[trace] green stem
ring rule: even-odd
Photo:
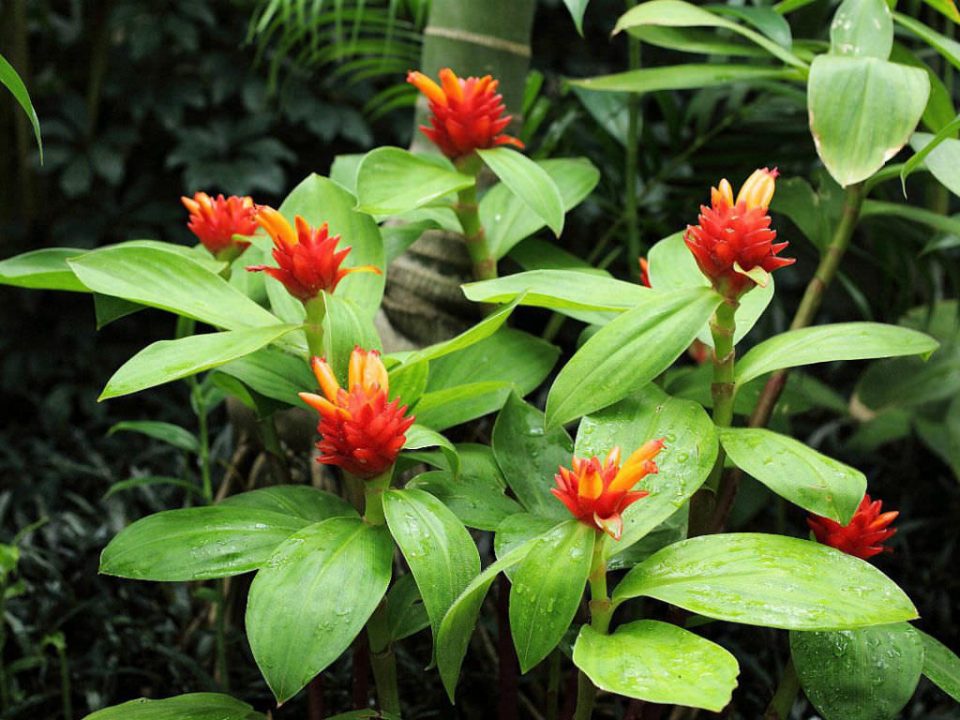
[[[492,253],[480,218],[476,183],[458,192],[458,201],[454,209],[463,231],[463,237],[473,265],[473,274],[477,281],[497,278],[497,265]],[[481,168],[479,158],[473,155],[458,162],[458,169],[462,172],[477,177]]]
[[[72,720],[73,716],[71,691],[71,683],[69,661],[65,647],[58,646],[57,651],[60,669],[63,720]]]
[[[380,710],[400,717],[401,710],[399,698],[396,661],[391,642],[386,602],[382,601],[368,621],[367,630],[371,654],[371,662]]]
[[[557,720],[559,716],[559,693],[561,673],[562,652],[556,648],[552,653],[549,660],[549,668],[545,716],[547,720]]]
[[[306,336],[310,357],[321,357],[325,356],[324,341],[324,330],[323,325],[326,312],[326,302],[322,293],[316,297],[304,303],[306,318],[303,328]]]
[[[792,708],[800,687],[795,667],[791,657],[785,667],[779,684],[775,693],[763,716],[763,720],[788,720]]]
[[[364,482],[364,495],[365,499],[364,520],[371,525],[383,525],[385,521],[383,506],[383,494],[390,486],[393,473],[392,465],[387,471],[380,475]]]
[[[226,582],[221,578],[216,580],[215,586],[216,590],[215,614],[216,672],[217,678],[223,690],[228,692],[230,687],[229,670],[227,659],[226,646]]]
[[[199,461],[203,496],[208,504],[213,501],[213,495],[210,461],[209,444],[208,415],[206,406],[202,399],[202,392],[195,378],[191,378],[194,396],[197,400],[198,414],[199,444]]]
[[[595,544],[589,579],[590,593],[591,599],[589,605],[592,630],[607,635],[614,610],[614,606],[609,597],[607,589],[606,562],[604,558],[605,546],[604,536],[598,532]],[[578,690],[577,703],[573,720],[589,720],[592,715],[596,697],[596,689],[591,680],[581,671],[578,677]]]
[[[641,94],[631,93],[627,101],[628,123],[626,142],[624,188],[624,214],[626,219],[628,264],[632,276],[639,277],[639,268],[637,261],[640,255],[640,237],[638,219],[638,207],[637,188],[639,132],[640,110],[642,98]],[[640,41],[636,38],[628,36],[628,64],[630,70],[640,69]],[[628,10],[636,4],[635,0],[626,0],[625,5]]]

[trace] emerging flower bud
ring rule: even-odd
[[[340,236],[329,236],[326,222],[317,229],[312,229],[302,217],[295,216],[296,231],[278,211],[266,206],[257,206],[256,221],[269,233],[274,243],[273,257],[280,267],[261,265],[247,267],[248,271],[264,271],[282,283],[290,294],[306,303],[324,291],[332,294],[341,280],[351,272],[372,272],[380,275],[380,269],[371,265],[349,268],[340,267],[352,248],[336,249]]]
[[[649,272],[649,261],[644,257],[639,257],[640,279],[640,284],[648,288],[652,288]]]
[[[620,447],[614,447],[602,464],[596,456],[589,459],[572,458],[572,470],[560,467],[555,479],[557,487],[550,490],[569,510],[580,521],[605,532],[616,541],[621,538],[623,526],[621,514],[628,506],[649,494],[646,490],[632,491],[633,487],[647,475],[658,473],[658,468],[653,459],[664,447],[663,439],[649,441],[631,455],[624,465],[620,466]]]
[[[348,389],[341,388],[330,366],[322,358],[313,357],[312,366],[323,394],[300,393],[301,399],[320,413],[318,429],[321,439],[316,445],[322,454],[318,462],[338,466],[356,477],[369,479],[381,474],[393,465],[406,440],[405,433],[415,420],[413,416],[405,417],[407,407],[399,405],[399,399],[388,403],[388,375],[377,351],[365,351],[356,346],[350,357],[348,373]]]
[[[510,115],[502,116],[505,109],[501,95],[496,93],[498,82],[488,75],[481,78],[471,77],[461,80],[450,68],[443,68],[439,74],[441,86],[422,73],[413,71],[408,73],[407,81],[419,89],[428,99],[431,113],[430,123],[432,127],[420,126],[421,131],[448,157],[454,160],[470,155],[477,149],[484,149],[507,144],[520,148],[524,147],[522,141],[502,133],[512,119]]]
[[[743,185],[734,203],[732,187],[725,178],[717,187],[711,189],[711,208],[702,205],[697,226],[688,226],[684,238],[702,272],[709,278],[716,289],[726,297],[737,298],[757,284],[764,285],[766,273],[794,263],[795,259],[776,257],[789,243],[774,243],[776,231],[770,229],[771,219],[766,212],[774,193],[777,171],[764,168],[754,172]]]
[[[256,212],[252,198],[233,196],[226,198],[221,194],[215,199],[202,192],[196,192],[193,198],[181,197],[181,201],[190,213],[188,228],[193,232],[208,251],[219,258],[227,260],[237,257],[249,246],[250,242],[234,241],[234,235],[251,236],[257,231]]]
[[[865,495],[849,524],[844,526],[830,519],[814,515],[808,516],[807,523],[818,541],[862,559],[867,559],[883,552],[889,552],[890,548],[883,547],[883,542],[895,534],[897,529],[887,528],[900,513],[896,511],[881,513],[882,501],[871,501],[870,495]]]

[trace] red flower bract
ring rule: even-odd
[[[557,487],[550,490],[568,509],[579,520],[606,533],[616,540],[621,538],[623,526],[621,514],[628,506],[649,494],[645,490],[633,491],[634,486],[647,475],[657,473],[658,469],[653,459],[664,447],[663,439],[649,441],[631,455],[624,464],[620,467],[620,448],[614,447],[602,463],[596,456],[589,459],[572,458],[572,470],[560,467],[555,479]]]
[[[808,525],[819,542],[825,544],[862,559],[866,559],[891,549],[883,547],[883,543],[896,533],[896,529],[888,527],[900,513],[896,511],[882,513],[882,500],[872,501],[869,495],[865,495],[849,524],[844,526],[830,519],[814,515],[809,516],[807,520]]]
[[[190,213],[188,228],[193,232],[208,251],[215,255],[220,255],[229,250],[234,257],[238,256],[249,246],[249,242],[234,242],[233,235],[250,236],[257,230],[256,213],[252,198],[233,196],[226,198],[221,194],[214,199],[202,192],[196,192],[193,198],[181,197],[181,201]]]
[[[505,108],[500,94],[495,93],[499,82],[488,75],[481,78],[471,77],[460,79],[450,68],[443,68],[439,74],[441,86],[422,73],[412,71],[408,73],[407,81],[419,89],[428,99],[431,113],[430,126],[421,126],[421,130],[448,158],[455,159],[470,155],[477,149],[484,149],[507,144],[523,149],[523,143],[517,139],[502,133],[513,117],[503,114]]]
[[[379,268],[371,265],[348,268],[341,267],[351,248],[336,249],[341,236],[329,236],[327,223],[315,229],[310,227],[302,217],[295,216],[296,231],[276,209],[259,205],[256,214],[257,222],[269,233],[274,243],[273,256],[279,267],[260,265],[247,267],[248,271],[263,271],[280,281],[290,294],[304,302],[308,302],[324,291],[332,293],[344,277],[353,272],[372,272],[380,274]]]
[[[330,366],[321,358],[313,357],[312,366],[323,394],[300,393],[301,399],[321,414],[318,430],[322,439],[316,444],[321,453],[319,462],[338,466],[356,477],[367,479],[380,475],[393,465],[406,440],[405,433],[414,421],[413,416],[405,417],[407,406],[399,406],[399,400],[388,402],[388,375],[377,351],[365,351],[357,347],[351,354],[348,372],[348,389],[341,388]]]
[[[759,276],[793,263],[795,259],[776,257],[789,243],[774,243],[776,231],[770,229],[771,219],[766,211],[773,196],[777,171],[764,168],[754,172],[741,189],[734,203],[731,185],[724,179],[711,193],[711,207],[702,206],[697,226],[688,226],[684,238],[699,267],[720,293],[727,297],[737,298],[756,284]]]

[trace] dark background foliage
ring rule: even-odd
[[[0,3],[0,50],[24,75],[42,121],[46,160],[41,169],[10,101],[0,103],[0,256],[56,245],[88,247],[140,237],[190,243],[179,195],[199,190],[249,194],[274,204],[306,173],[327,171],[334,156],[385,144],[407,144],[411,130],[409,109],[403,107],[371,118],[364,104],[401,78],[345,79],[330,68],[307,70],[287,61],[273,78],[271,64],[246,37],[254,6],[249,0],[5,0]],[[2,651],[12,695],[6,718],[61,717],[64,675],[75,716],[134,697],[218,689],[212,674],[213,640],[202,589],[196,585],[135,583],[97,575],[99,551],[120,528],[143,515],[184,503],[179,489],[138,489],[103,498],[111,484],[134,475],[180,475],[194,470],[169,446],[128,434],[105,434],[120,419],[157,419],[192,426],[187,392],[180,384],[100,405],[95,398],[112,371],[147,342],[173,334],[171,317],[147,310],[97,331],[88,298],[4,288],[0,292],[0,543],[17,539],[23,555],[6,610],[7,639]],[[801,95],[726,89],[681,95],[665,93],[643,99],[639,200],[642,245],[646,246],[691,222],[707,187],[725,175],[738,182],[758,165],[778,165],[785,176],[819,177]],[[624,40],[607,35],[622,2],[592,2],[582,41],[559,0],[538,5],[532,63],[544,82],[529,105],[523,134],[535,156],[587,155],[603,171],[599,189],[571,218],[563,240],[568,249],[625,276],[635,271],[622,239],[623,120],[619,107],[599,124],[583,99],[564,86],[563,77],[615,72],[626,67]],[[795,421],[796,436],[865,470],[873,493],[901,512],[893,554],[881,557],[877,565],[905,587],[922,612],[921,626],[956,649],[960,624],[955,558],[960,534],[960,489],[951,469],[911,436],[865,454],[849,443],[855,422],[816,411]],[[919,255],[931,232],[899,221],[865,222],[821,313],[820,322],[861,319],[895,322],[908,308],[955,294],[956,250]],[[402,690],[414,717],[490,717],[495,703],[493,660],[475,643],[456,710],[448,709],[435,673],[421,671],[429,662],[429,636],[424,632],[400,648]],[[785,644],[782,633],[729,626],[706,630],[737,654],[743,668],[736,717],[757,718],[777,681]],[[799,260],[794,272],[781,273],[777,298],[755,338],[784,328],[815,263],[816,252],[784,218],[777,223]],[[750,485],[737,510],[744,527],[804,534],[803,516]],[[233,692],[265,709],[270,699],[240,632],[242,607],[235,607],[230,647]],[[960,718],[943,695],[924,682],[907,717]],[[349,707],[350,657],[338,663],[324,682],[330,713]],[[816,373],[848,399],[862,367],[820,367]],[[522,717],[534,712],[545,678],[542,668],[521,681]],[[213,416],[218,462],[227,463],[235,444],[223,410]],[[910,191],[941,212],[949,209],[947,195],[910,183]],[[818,3],[800,19],[814,29],[824,27],[827,3]],[[492,599],[480,634],[497,642]],[[275,716],[303,718],[304,704],[297,699]],[[570,352],[577,338],[570,322],[557,339]],[[670,53],[645,51],[644,64],[666,64]],[[534,313],[521,320],[535,333],[541,317]],[[890,183],[889,199],[900,201],[898,184]],[[490,430],[483,424],[469,431],[471,439]]]

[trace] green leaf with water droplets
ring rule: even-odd
[[[385,527],[370,525],[356,518],[334,518],[309,526],[291,536],[279,546],[251,584],[246,615],[246,629],[253,656],[279,703],[285,702],[349,648],[385,594],[391,578],[394,546]]]
[[[712,421],[697,402],[670,397],[653,384],[642,391],[582,420],[577,433],[575,453],[578,457],[605,456],[615,446],[620,447],[624,459],[649,439],[664,438],[665,446],[656,458],[659,474],[647,476],[637,487],[651,494],[632,504],[623,514],[624,528],[620,542],[607,541],[605,551],[607,557],[621,553],[659,526],[683,506],[707,478],[714,464],[718,451],[717,434]]]
[[[162,699],[153,699],[141,698],[100,710],[86,716],[83,720],[265,720],[265,716],[257,712],[249,705],[226,695],[211,693],[193,693]]]
[[[522,674],[526,672],[547,656],[558,644],[573,620],[580,603],[589,573],[597,534],[596,530],[576,520],[568,520],[534,541],[534,545],[513,574],[509,608],[510,626]]]
[[[629,572],[616,588],[612,598],[618,603],[637,596],[652,597],[707,617],[747,624],[797,630],[837,630],[898,622],[917,618],[917,612],[909,598],[893,581],[867,562],[815,542],[776,535],[753,533],[740,533],[696,537],[670,546],[656,553]]]
[[[407,488],[385,492],[383,496],[384,511],[390,531],[401,550],[417,583],[436,638],[442,619],[454,601],[480,570],[480,559],[475,545],[467,530],[453,513],[440,500],[423,490]]]
[[[924,632],[916,630],[923,643],[925,651],[923,669],[923,674],[958,703],[960,703],[960,658],[939,641]]]
[[[729,703],[739,672],[737,660],[724,648],[676,625],[649,620],[642,620],[619,626],[613,634],[600,634],[587,625],[582,628],[573,650],[573,661],[598,688],[621,695],[654,703],[681,705],[719,712]]]
[[[357,517],[357,512],[349,503],[339,497],[307,485],[276,485],[233,495],[220,502],[218,506],[243,507],[254,508],[286,514],[290,516],[302,518],[310,523],[314,523],[333,517]]]
[[[801,686],[808,698],[825,720],[894,720],[914,694],[924,662],[924,646],[919,634],[907,622],[858,629],[827,632],[790,632],[791,653]]]
[[[863,473],[818,452],[797,440],[765,429],[753,428],[725,428],[720,430],[720,441],[733,463],[779,495],[802,508],[845,525],[849,523],[866,491],[867,481]]]

